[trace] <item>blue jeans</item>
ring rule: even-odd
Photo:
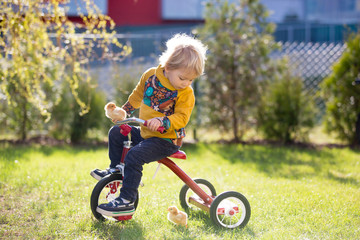
[[[132,127],[131,134],[131,140],[133,146],[125,157],[125,161],[124,175],[122,187],[120,190],[120,197],[132,201],[136,201],[137,190],[141,181],[143,166],[144,164],[160,160],[178,151],[180,147],[166,140],[160,138],[154,137],[146,139],[143,139],[140,134],[140,129],[136,127]],[[109,168],[112,168],[119,164],[121,160],[123,145],[124,141],[128,140],[128,137],[123,136],[120,132],[119,126],[113,126],[109,131],[109,156],[111,163]]]

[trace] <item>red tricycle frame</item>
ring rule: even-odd
[[[249,220],[251,213],[250,205],[245,196],[238,192],[232,191],[228,191],[217,195],[214,187],[211,183],[204,179],[193,179],[184,172],[175,162],[170,159],[181,159],[185,160],[187,157],[184,151],[179,151],[158,161],[158,163],[166,166],[180,178],[185,184],[180,192],[180,203],[185,210],[189,209],[189,204],[193,205],[209,213],[212,221],[218,226],[228,228],[245,227]],[[101,192],[105,189],[106,200],[109,201],[108,196],[116,194],[119,190],[123,175],[125,166],[124,162],[126,155],[131,148],[131,131],[132,127],[127,123],[140,123],[147,127],[147,122],[141,119],[135,118],[130,118],[125,120],[116,122],[120,127],[120,131],[124,136],[128,136],[128,140],[124,142],[119,171],[108,175],[99,181],[96,185],[91,196],[91,209],[95,217],[100,220],[106,219],[95,210],[99,204]],[[131,219],[133,215],[125,216],[112,217],[120,221]],[[190,188],[196,195],[187,197],[187,193]],[[162,133],[165,128],[161,127],[157,130]],[[207,193],[200,185],[204,186],[211,194]]]

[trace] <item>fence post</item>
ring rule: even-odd
[[[330,42],[335,42],[335,28],[334,24],[330,24],[329,27],[329,36],[330,34],[329,38]]]
[[[306,20],[305,27],[305,42],[308,42],[306,43],[310,42],[311,38],[311,24],[307,21]]]
[[[294,33],[293,35],[294,28],[292,26],[288,26],[287,30],[288,34],[287,33],[288,37],[287,41],[289,42],[293,42],[293,37]]]

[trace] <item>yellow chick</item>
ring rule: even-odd
[[[105,110],[105,115],[109,118],[115,123],[118,121],[124,120],[126,117],[126,111],[123,109],[119,107],[117,107],[115,103],[111,102],[110,102],[106,104],[104,108]]]
[[[167,218],[172,222],[178,225],[181,225],[187,227],[187,217],[188,217],[186,213],[181,211],[175,206],[171,206],[168,208],[169,214],[168,212]]]

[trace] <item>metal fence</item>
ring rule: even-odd
[[[346,46],[342,43],[335,44],[333,43],[295,43],[286,42],[282,44],[282,49],[278,52],[273,55],[275,57],[287,56],[289,58],[289,62],[295,75],[301,76],[304,80],[305,89],[312,95],[317,89],[319,84],[324,78],[330,74],[332,70],[331,68],[334,63],[339,59],[343,52]]]
[[[323,101],[315,95],[319,89],[319,85],[325,77],[329,75],[332,71],[331,67],[339,58],[342,54],[346,46],[344,43],[336,43],[288,42],[284,42],[281,49],[271,54],[271,58],[279,58],[284,56],[288,57],[290,65],[294,74],[303,78],[305,90],[309,97],[313,97],[317,106],[321,111],[321,115],[323,112],[325,107]],[[148,66],[156,66],[158,57],[161,53],[164,47],[165,41],[171,36],[163,33],[164,34],[137,34],[119,35],[117,36],[121,42],[125,43],[132,47],[133,51],[131,55],[120,64],[128,66],[132,64],[142,62]],[[101,75],[105,79],[106,74],[111,74],[111,69],[107,66],[102,65],[101,68],[106,68]],[[134,76],[135,81],[136,80],[138,76]]]
[[[294,75],[301,76],[303,80],[305,90],[307,95],[315,101],[315,103],[319,110],[319,118],[325,112],[325,104],[318,94],[320,88],[320,84],[332,71],[333,64],[339,59],[346,47],[346,44],[342,43],[323,43],[285,42],[282,45],[282,50],[273,54],[273,57],[280,57],[287,56],[289,60],[289,64]]]
[[[272,57],[277,58],[287,56],[290,64],[293,68],[294,74],[301,76],[303,79],[305,88],[309,95],[313,95],[319,89],[319,85],[325,77],[329,75],[332,71],[331,67],[339,58],[342,54],[346,46],[344,43],[317,43],[307,42],[309,43],[301,42],[284,42],[280,51],[277,51],[272,54]],[[161,53],[161,49],[168,36],[159,36],[153,35],[156,37],[146,36],[142,37],[129,35],[127,42],[133,47],[133,53],[129,60],[130,62],[131,58],[144,57],[152,55],[158,55]]]

